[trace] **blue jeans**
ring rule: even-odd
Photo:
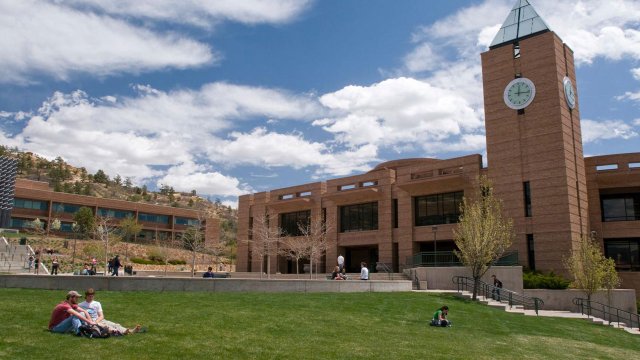
[[[71,316],[58,324],[51,329],[51,332],[58,333],[64,333],[71,332],[76,335],[81,324],[80,318],[79,320],[76,316]]]

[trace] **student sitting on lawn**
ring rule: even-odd
[[[119,324],[105,320],[100,302],[94,301],[95,293],[94,289],[90,288],[85,291],[85,301],[79,304],[80,307],[86,310],[93,321],[99,325],[106,327],[111,335],[119,336],[120,335],[127,335],[133,333],[141,332],[141,326],[137,325],[131,329],[126,328]]]
[[[60,333],[71,333],[75,335],[78,334],[80,326],[83,322],[89,324],[96,324],[90,317],[87,311],[78,306],[78,300],[81,296],[77,291],[69,291],[66,297],[66,300],[56,306],[53,311],[51,317],[48,327],[51,332]]]
[[[445,317],[448,315],[448,306],[444,305],[446,306],[443,306],[434,313],[430,326],[440,326],[444,327],[451,326],[451,322]]]

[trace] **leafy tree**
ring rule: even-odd
[[[600,246],[593,237],[582,236],[577,247],[572,249],[570,257],[564,261],[566,266],[573,278],[572,285],[576,288],[583,289],[589,302],[593,294],[600,289],[606,288],[609,290],[619,286],[619,279],[615,269],[615,262],[611,259],[604,257],[600,250]]]
[[[514,236],[512,220],[503,218],[501,201],[494,196],[491,182],[483,175],[478,180],[478,189],[473,200],[465,196],[462,203],[460,221],[454,231],[454,241],[459,250],[454,252],[464,265],[470,268],[474,282],[473,300],[476,300],[480,278],[486,273],[491,266],[505,251],[512,243]]]
[[[140,233],[142,229],[142,225],[138,223],[134,217],[130,216],[119,222],[119,226],[120,230],[120,234],[124,240],[129,241],[135,240],[135,237]]]
[[[121,186],[122,184],[122,177],[118,174],[114,177],[113,181],[117,186]]]
[[[125,188],[130,189],[132,187],[133,183],[131,177],[126,177],[124,183]]]
[[[89,235],[93,234],[96,226],[95,217],[91,208],[87,207],[82,207],[74,214],[73,219],[77,226],[77,232],[81,237],[86,239]]]

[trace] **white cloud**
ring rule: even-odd
[[[625,94],[620,96],[618,96],[617,95],[616,100],[623,100],[640,101],[640,91],[636,92],[625,92]]]
[[[370,144],[378,146],[390,146],[405,143],[422,143],[426,141],[442,141],[453,135],[459,135],[465,131],[475,130],[482,126],[482,121],[477,111],[472,108],[466,100],[454,92],[447,89],[436,87],[426,82],[410,78],[397,78],[386,80],[368,87],[356,86],[349,86],[333,93],[323,95],[320,100],[323,105],[341,114],[337,116],[323,119],[314,123],[329,132],[335,134],[337,140],[351,146]]]
[[[45,73],[60,79],[65,79],[75,72],[82,72],[100,76],[110,75],[122,72],[136,73],[173,67],[179,69],[215,63],[216,57],[208,45],[171,33],[159,33],[107,16],[74,9],[50,2],[34,0],[8,1],[2,0],[0,6],[0,46],[3,50],[0,54],[0,82],[30,82],[39,73]]]
[[[113,15],[123,16],[178,23],[208,28],[217,23],[226,20],[249,24],[268,23],[278,24],[292,21],[314,2],[310,0],[223,0],[209,1],[181,0],[178,5],[175,0],[113,0],[109,1],[95,0],[66,0],[64,4],[73,6],[77,8],[88,7]]]
[[[635,68],[631,70],[632,75],[636,80],[640,80],[640,68]]]
[[[238,194],[245,189],[237,180],[203,165],[197,160],[209,153],[220,155],[221,148],[229,142],[223,139],[230,130],[238,127],[243,123],[270,118],[285,120],[309,119],[321,115],[321,108],[315,100],[304,96],[297,96],[279,90],[232,85],[224,83],[211,83],[197,90],[179,90],[168,92],[159,91],[149,86],[135,86],[139,91],[138,95],[133,97],[110,96],[106,102],[104,98],[94,100],[81,90],[66,94],[57,92],[43,104],[36,114],[29,116],[21,132],[3,143],[29,150],[50,158],[61,156],[70,163],[86,167],[91,173],[101,169],[110,174],[133,178],[135,182],[144,182],[151,178],[175,181],[174,187],[189,191],[197,185],[203,187],[197,191],[217,191],[222,195]],[[270,152],[278,152],[279,142],[276,147],[260,149],[267,158]],[[219,162],[233,165],[242,162],[232,158],[224,158]],[[179,176],[185,176],[185,181],[179,180]]]
[[[587,119],[583,119],[581,122],[583,142],[587,143],[601,140],[620,139],[626,140],[638,136],[638,133],[633,128],[633,127],[620,120],[616,120],[596,121]]]
[[[438,66],[443,60],[432,48],[431,44],[427,43],[423,43],[418,46],[410,53],[405,57],[404,62],[405,66],[409,72],[415,73],[419,72],[428,71],[438,68]]]

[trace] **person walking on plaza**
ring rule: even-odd
[[[57,275],[58,273],[59,266],[59,262],[57,258],[58,257],[54,257],[52,261],[51,275]]]
[[[77,335],[79,331],[79,327],[83,322],[89,324],[95,324],[87,311],[78,306],[78,300],[81,296],[77,291],[69,291],[66,296],[66,300],[57,305],[52,312],[48,328],[51,332],[58,333],[70,333]]]
[[[492,292],[493,294],[493,298],[497,301],[501,301],[501,290],[503,286],[502,282],[498,279],[497,278],[495,274],[492,276],[494,288]]]
[[[113,272],[112,272],[111,276],[118,276],[118,273],[119,269],[122,265],[119,259],[119,255],[116,255],[112,263],[112,268]]]
[[[342,273],[344,273],[345,269],[344,268],[344,257],[340,254],[337,259],[338,264],[339,268],[339,271]]]
[[[361,262],[361,269],[360,280],[369,280],[369,271],[367,267],[365,262]]]

